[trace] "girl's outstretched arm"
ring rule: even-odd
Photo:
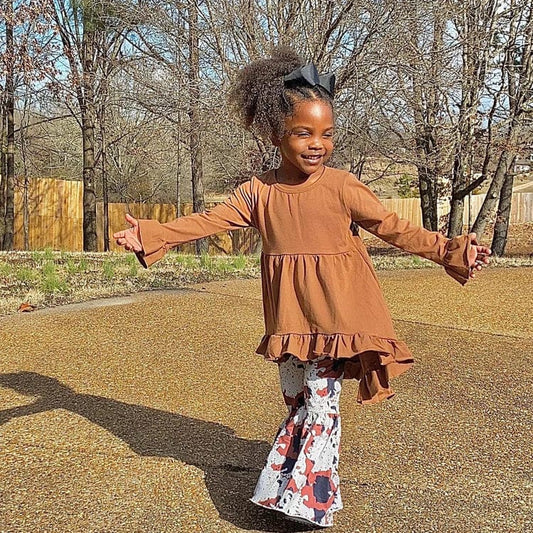
[[[433,261],[444,266],[447,273],[462,284],[475,277],[475,272],[481,270],[489,261],[490,249],[478,244],[474,233],[463,235],[450,239],[439,233],[427,230],[399,217],[396,213],[387,210],[371,190],[352,175],[348,175],[345,182],[343,195],[346,206],[350,212],[352,220],[371,233],[399,248]]]
[[[254,225],[253,220],[252,180],[244,183],[236,189],[226,201],[207,211],[178,218],[171,222],[161,223],[155,220],[143,219],[137,220],[127,214],[126,219],[132,226],[130,229],[113,234],[118,244],[123,246],[128,250],[134,251],[143,266],[147,267],[164,256],[169,249],[178,245],[224,231],[246,227]]]

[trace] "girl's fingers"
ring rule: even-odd
[[[491,251],[488,247],[478,247],[477,250],[477,261],[486,264],[490,263],[489,262],[489,256],[491,255]]]
[[[477,234],[475,233],[471,233],[469,234],[470,240],[471,245],[477,245]]]
[[[134,217],[127,213],[125,216],[126,220],[131,226],[136,227],[138,226],[138,221]]]
[[[116,232],[112,235],[115,240],[126,237],[127,233],[128,232],[137,231],[138,225],[138,220],[126,213],[125,218],[126,220],[131,227],[129,229]]]
[[[475,270],[479,271],[481,268],[489,263],[489,256],[491,255],[491,251],[488,247],[477,244],[476,239],[476,234],[474,233],[468,234],[471,238],[471,246],[468,253],[468,260],[471,268],[471,272]]]

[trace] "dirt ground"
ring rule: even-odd
[[[248,502],[284,410],[279,391],[276,366],[252,354],[263,332],[259,279],[197,284],[188,290],[141,294],[126,298],[69,306],[0,318],[0,532],[13,533],[66,532],[70,533],[193,532],[288,532],[309,530]],[[397,396],[378,405],[361,407],[356,404],[357,383],[345,381],[341,406],[343,430],[340,472],[344,509],[338,513],[332,532],[360,533],[532,533],[533,494],[532,401],[533,322],[531,318],[532,268],[487,269],[475,282],[462,287],[439,270],[384,271],[379,275],[400,337],[407,341],[415,356],[415,367],[392,383]]]

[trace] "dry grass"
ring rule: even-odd
[[[125,295],[148,290],[181,288],[194,283],[240,278],[256,278],[260,276],[259,256],[199,256],[171,253],[147,270],[142,268],[133,255],[117,253],[96,253],[56,252],[47,250],[38,252],[0,252],[0,316],[16,313],[24,302],[37,309],[107,297]],[[386,253],[373,255],[373,261],[377,270],[396,270],[430,268],[440,268],[435,264],[415,256]],[[493,265],[505,267],[533,266],[533,257],[493,258]]]
[[[94,253],[54,252],[48,250],[40,252],[0,252],[0,315],[15,313],[23,302],[39,308],[89,300],[97,298],[130,294],[144,290],[174,288],[179,288],[192,283],[224,279],[257,277],[259,273],[259,258],[252,256],[198,256],[175,254],[169,254],[148,270],[142,268],[133,255],[116,253]]]

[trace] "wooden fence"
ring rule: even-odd
[[[82,251],[82,200],[83,184],[78,181],[67,181],[50,178],[31,179],[28,189],[28,202],[29,210],[28,237],[30,250],[49,248],[68,251]],[[174,219],[176,215],[175,205],[169,204],[131,204],[109,204],[109,219],[110,233],[127,227],[124,217],[127,212],[138,218],[153,218],[163,222]],[[258,250],[260,246],[258,235],[252,228],[228,232],[209,237],[209,252],[213,254],[250,253]],[[420,203],[418,197],[408,199],[382,199],[385,207],[416,224],[421,225]],[[533,221],[533,193],[515,193],[512,198],[511,224]],[[14,249],[24,250],[23,200],[24,192],[22,186],[15,189],[15,230]],[[469,208],[465,206],[464,221],[465,225],[469,225],[469,215],[472,222],[483,203],[484,195],[472,195]],[[103,251],[103,204],[97,204],[97,229],[99,249]],[[443,202],[439,207],[439,215],[446,214],[449,210],[448,202]],[[183,252],[194,252],[194,244],[187,244],[180,247]],[[188,214],[193,211],[191,204],[186,204],[182,206],[182,214]],[[111,250],[119,249],[111,238]]]
[[[129,227],[125,220],[125,214],[129,213],[136,218],[149,218],[165,222],[176,219],[176,207],[171,204],[140,204],[136,203],[124,204],[113,203],[108,206],[110,235],[110,249],[115,251],[122,250],[112,239],[112,233]],[[209,253],[214,254],[224,254],[251,253],[257,250],[260,244],[257,232],[253,228],[221,233],[208,237]],[[103,251],[103,204],[99,203],[97,207],[97,230],[99,249]],[[193,242],[179,246],[180,251],[187,253],[195,253],[195,246]],[[192,204],[182,204],[181,209],[181,215],[192,214]],[[207,208],[217,205],[207,203]]]
[[[27,190],[28,203],[28,237],[30,250],[49,248],[74,251],[82,250],[82,207],[83,184],[78,181],[67,181],[51,178],[31,179]],[[18,250],[24,250],[24,219],[23,215],[24,195],[24,188],[20,186],[15,188],[14,248]]]

